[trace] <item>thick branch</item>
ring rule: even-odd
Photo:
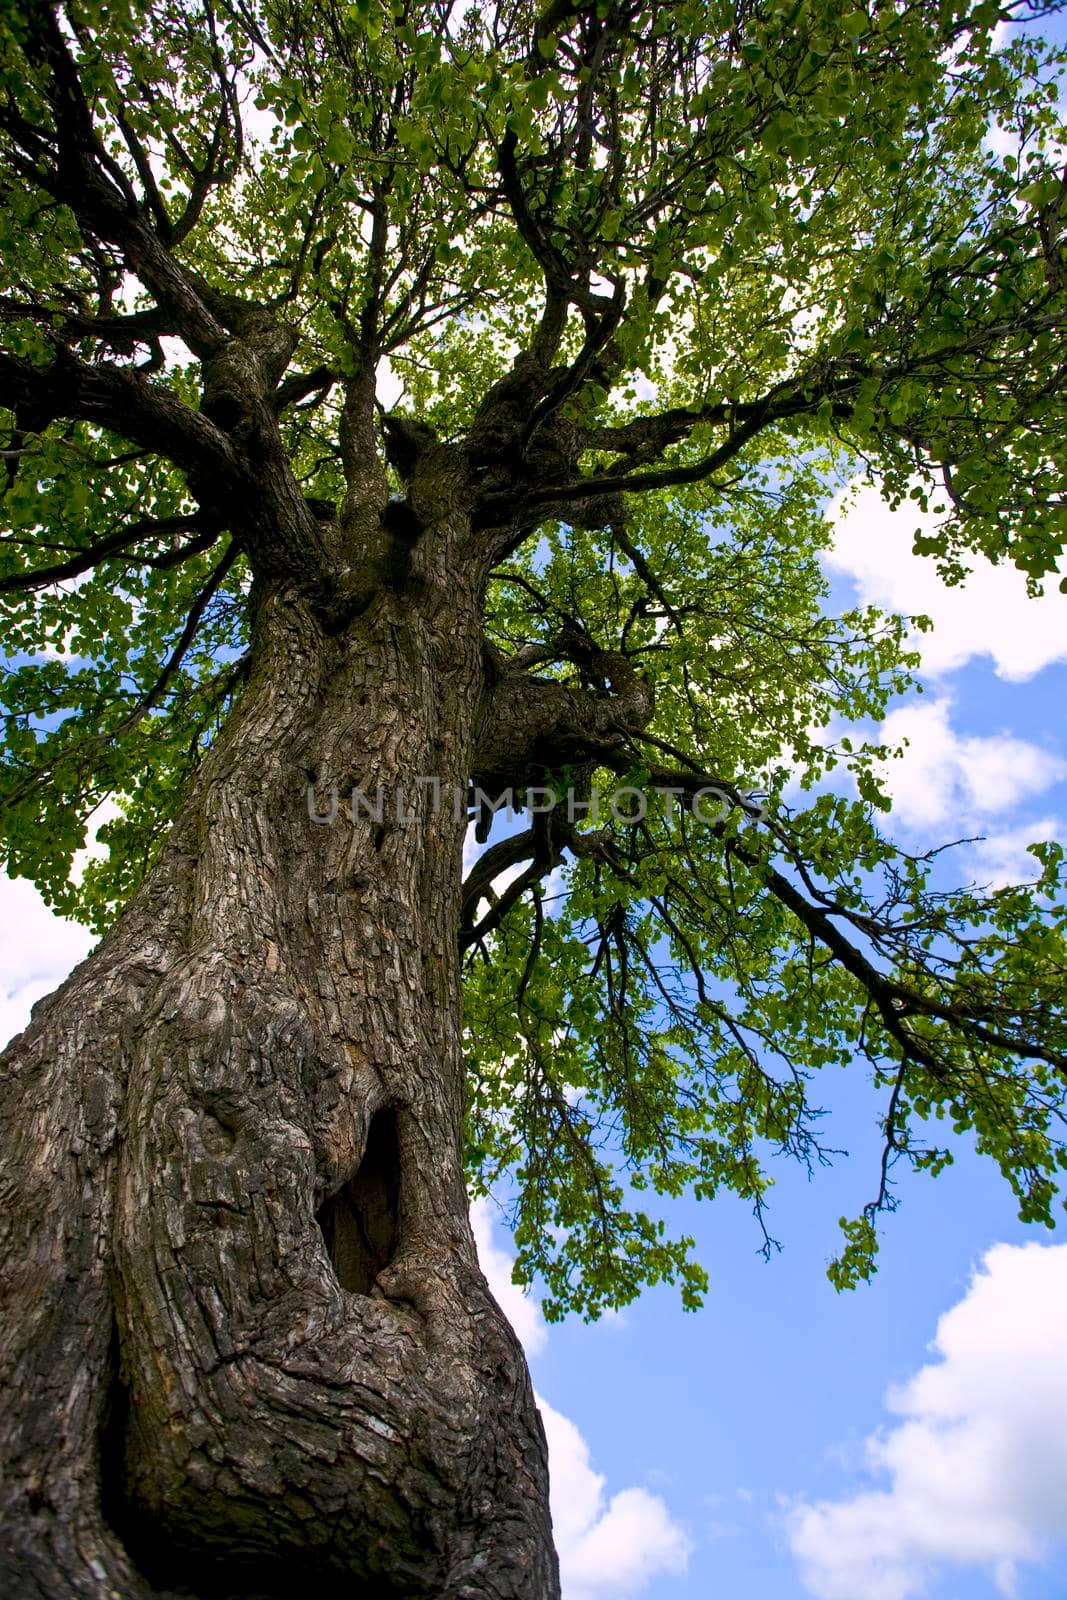
[[[913,982],[879,969],[836,925],[831,909],[810,900],[782,873],[736,836],[725,842],[727,851],[756,874],[773,894],[848,973],[868,992],[887,1032],[908,1059],[919,1062],[936,1077],[944,1077],[947,1067],[923,1036],[906,1025],[909,1017],[922,1017],[961,1029],[972,1041],[1001,1052],[1048,1063],[1061,1072],[1067,1072],[1067,1057],[1030,1037],[995,1026],[980,1015],[980,1007],[967,1012],[962,1007],[937,999]],[[694,763],[689,771],[652,766],[649,780],[655,786],[672,789],[689,808],[699,791],[713,789],[744,810],[751,811],[751,805],[733,784],[698,768]],[[616,770],[623,770],[622,764],[615,761]]]
[[[945,1068],[920,1037],[902,1025],[908,1016],[920,1016],[961,1028],[975,1041],[998,1051],[1044,1062],[1067,1074],[1067,1056],[1029,1038],[990,1027],[959,1008],[934,999],[912,985],[879,971],[837,928],[826,910],[809,902],[783,875],[734,843],[731,847],[739,858],[762,873],[772,892],[867,990],[877,1006],[887,1032],[894,1038],[906,1056],[919,1061],[935,1076],[944,1077]]]
[[[487,686],[472,764],[474,780],[490,794],[525,784],[544,773],[605,756],[646,725],[654,711],[652,691],[621,652],[601,650],[575,635],[561,636],[555,647],[556,659],[571,661],[597,688],[592,690],[530,675],[527,671],[503,664],[496,681]]]
[[[477,859],[463,883],[461,895],[461,907],[463,923],[473,925],[473,912],[482,898],[495,897],[492,892],[495,879],[511,867],[534,856],[537,848],[535,830],[531,828],[522,833],[509,836],[487,850]]]
[[[26,19],[25,48],[29,61],[49,74],[48,94],[55,121],[55,135],[47,138],[8,108],[0,119],[30,160],[22,164],[25,177],[67,205],[88,233],[119,246],[131,271],[145,284],[196,355],[207,356],[219,350],[228,332],[222,315],[227,298],[212,292],[197,276],[179,264],[153,226],[151,209],[139,205],[130,183],[96,131],[76,63],[53,12],[46,6],[33,6]]]
[[[938,386],[953,378],[952,363],[981,356],[1007,339],[1050,332],[1062,326],[1062,314],[1038,309],[1014,322],[1000,322],[975,330],[956,343],[884,363],[845,356],[814,362],[809,369],[771,388],[762,398],[745,403],[674,408],[655,415],[636,418],[620,426],[587,429],[574,440],[574,458],[589,450],[614,451],[632,464],[651,465],[671,447],[686,441],[699,424],[728,428],[727,437],[714,450],[695,462],[670,464],[648,471],[617,470],[617,464],[582,477],[545,482],[544,475],[524,482],[520,471],[506,488],[496,479],[486,485],[473,517],[476,528],[511,530],[534,527],[543,515],[602,496],[647,492],[706,481],[735,458],[749,441],[769,426],[814,414],[828,401],[838,421],[847,421],[862,385],[875,383],[882,392],[907,379]],[[887,430],[909,440],[912,436],[907,424],[885,420]]]
[[[80,759],[95,748],[112,743],[131,731],[157,706],[182,664],[192,646],[209,605],[222,586],[240,551],[235,541],[231,542],[190,607],[181,635],[153,683],[118,724],[104,731],[79,736],[58,750],[51,760],[34,769],[6,792],[0,802],[0,811],[10,811],[49,778],[56,769],[72,759]]]
[[[89,366],[64,346],[58,344],[53,362],[43,368],[0,351],[0,404],[19,415],[24,426],[38,432],[57,419],[83,420],[102,427],[174,462],[191,476],[208,472],[219,477],[224,485],[236,489],[242,477],[239,459],[225,433],[202,412],[192,410],[165,387],[155,384],[135,369],[100,361]]]
[[[508,128],[498,150],[497,162],[504,193],[521,237],[541,267],[549,290],[565,296],[571,285],[571,272],[569,266],[549,237],[539,226],[528,205],[519,174],[516,159],[518,140],[515,130]]]
[[[0,594],[35,590],[76,578],[116,556],[127,554],[130,561],[159,568],[177,565],[189,558],[210,548],[220,534],[222,524],[200,513],[192,516],[141,519],[96,542],[64,562],[11,575],[0,579]],[[203,530],[195,537],[166,553],[150,556],[133,549],[141,540],[171,533],[180,533],[199,528]]]

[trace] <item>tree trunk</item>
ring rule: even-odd
[[[462,837],[471,732],[482,687],[478,580],[446,540],[332,635],[296,586],[275,585],[257,596],[250,682],[199,774],[156,867],[121,921],[0,1059],[0,1141],[5,1269],[2,1312],[3,1592],[12,1597],[289,1597],[296,1587],[324,1594],[550,1600],[559,1590],[548,1519],[546,1448],[522,1353],[477,1268],[462,1174],[463,1088],[457,942]],[[335,783],[341,804],[331,826],[310,819],[308,783],[324,815]],[[351,820],[346,800],[356,784],[368,801]]]

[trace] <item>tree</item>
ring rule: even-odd
[[[1037,587],[1063,548],[1065,175],[1057,170],[1056,53],[1025,31],[1004,49],[994,30],[1053,8],[1016,3],[819,0],[555,0],[462,10],[442,0],[9,0],[0,36],[6,514],[0,569],[8,642],[2,806],[9,866],[105,936],[4,1055],[3,1574],[11,1596],[284,1595],[301,1576],[325,1593],[544,1600],[559,1592],[547,1510],[545,1446],[522,1355],[476,1266],[466,1195],[513,1176],[520,1271],[547,1283],[549,1314],[595,1313],[667,1278],[696,1306],[703,1274],[639,1194],[734,1189],[763,1217],[769,1152],[819,1160],[817,1070],[865,1060],[885,1095],[883,1168],[832,1272],[842,1286],[867,1275],[897,1161],[936,1171],[952,1157],[938,1120],[975,1133],[1035,1221],[1050,1222],[1064,1157],[1064,926],[1058,846],[1035,846],[1035,883],[996,891],[948,886],[939,851],[912,858],[880,834],[879,747],[826,729],[879,715],[912,666],[899,622],[867,612],[827,618],[818,563],[832,486],[859,471],[944,516],[923,547],[951,582],[974,552],[1017,563]],[[108,795],[107,855],[70,881],[91,811]],[[463,878],[460,849],[471,805],[484,849]],[[506,799],[525,801],[526,823],[487,840]],[[1017,158],[989,153],[990,120],[1017,135]],[[857,787],[853,800],[819,782],[839,763]]]

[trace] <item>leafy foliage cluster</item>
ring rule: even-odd
[[[1064,55],[1017,26],[1055,7],[967,0],[672,0],[514,0],[465,10],[434,0],[73,0],[59,9],[7,3],[0,23],[0,378],[6,475],[0,577],[6,644],[1,810],[9,869],[35,879],[52,904],[105,929],[140,881],[244,678],[256,564],[234,488],[220,475],[218,437],[241,447],[247,418],[214,376],[218,352],[278,325],[289,341],[265,394],[275,440],[308,510],[326,525],[356,488],[374,438],[374,383],[400,386],[387,425],[418,424],[467,451],[479,487],[473,525],[503,531],[485,602],[486,651],[514,669],[602,696],[606,655],[623,656],[655,691],[652,719],[576,766],[606,823],[552,821],[491,845],[487,861],[524,871],[475,900],[467,939],[471,1185],[514,1180],[520,1272],[548,1282],[550,1315],[625,1303],[647,1281],[681,1278],[684,1302],[699,1303],[704,1274],[635,1197],[733,1189],[765,1220],[769,1152],[821,1159],[814,1079],[863,1058],[884,1098],[882,1176],[831,1274],[843,1286],[873,1270],[875,1213],[892,1204],[895,1162],[936,1171],[952,1158],[941,1125],[972,1133],[1017,1190],[1023,1215],[1050,1225],[1065,1154],[1064,915],[1059,847],[1039,847],[1032,886],[950,889],[939,852],[912,858],[881,833],[880,747],[827,729],[878,720],[913,668],[899,618],[826,615],[821,563],[830,493],[859,472],[942,517],[917,543],[955,581],[976,552],[1020,566],[1036,589],[1063,551],[1067,264],[1057,82]],[[688,802],[703,782],[765,795],[768,822],[735,804],[714,827],[699,825]],[[618,783],[674,786],[681,800],[636,819],[611,817],[606,798]],[[108,796],[118,811],[100,832],[108,853],[70,882],[91,813]],[[992,126],[1013,136],[1015,155],[994,153]]]

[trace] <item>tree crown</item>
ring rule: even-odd
[[[940,853],[911,857],[880,832],[879,747],[826,735],[831,724],[877,719],[914,668],[900,620],[864,611],[829,618],[820,563],[832,490],[860,472],[942,518],[920,544],[952,582],[975,553],[1017,564],[1038,587],[1063,549],[1065,252],[1055,79],[1063,56],[1025,31],[1005,46],[996,31],[1057,8],[1033,4],[572,0],[462,8],[437,0],[74,0],[60,8],[9,4],[0,23],[1,353],[6,485],[0,580],[7,630],[2,808],[10,869],[34,878],[53,905],[106,927],[137,887],[248,673],[250,628],[262,586],[294,581],[336,634],[383,588],[381,541],[423,538],[418,475],[443,451],[462,466],[463,502],[483,580],[489,727],[470,774],[484,800],[555,782],[601,814],[535,813],[476,860],[464,891],[472,1185],[515,1177],[520,1270],[546,1278],[549,1315],[626,1302],[644,1282],[680,1278],[687,1305],[700,1301],[703,1272],[641,1207],[640,1191],[737,1191],[764,1222],[768,1152],[820,1159],[815,1074],[862,1057],[884,1095],[882,1173],[831,1274],[843,1286],[872,1271],[875,1213],[893,1204],[893,1164],[939,1170],[951,1157],[938,1123],[972,1131],[1015,1188],[1024,1216],[1050,1223],[1064,1157],[1063,913],[1059,846],[1035,849],[1035,884],[992,891],[949,887]],[[90,813],[106,795],[118,801],[102,857],[69,881]],[[519,702],[541,716],[536,744],[497,734]],[[657,794],[642,817],[610,809],[619,784]],[[991,153],[991,124],[1015,134],[1018,156]],[[821,784],[836,765],[851,774],[851,799]],[[722,800],[710,822],[696,798],[711,787]]]

